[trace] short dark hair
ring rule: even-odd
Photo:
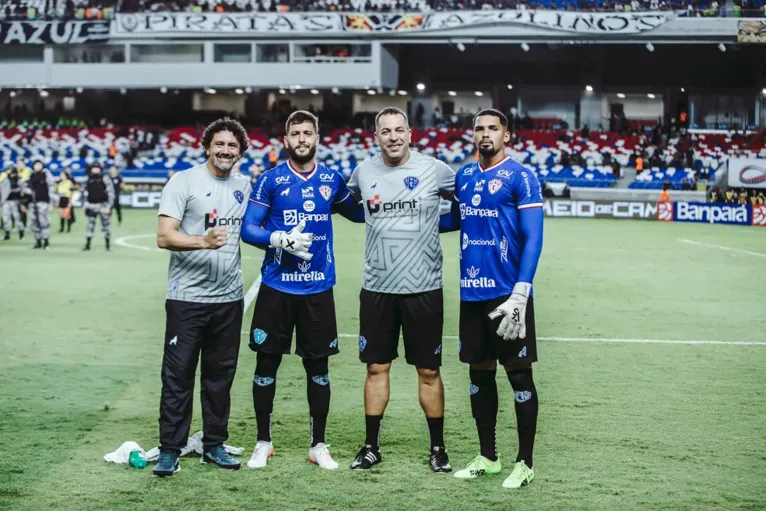
[[[378,125],[380,117],[387,115],[400,115],[404,118],[405,122],[409,125],[408,115],[401,109],[397,107],[389,106],[379,111],[375,118],[375,130],[377,130]]]
[[[497,117],[500,121],[501,124],[507,131],[508,127],[508,119],[503,113],[496,109],[481,109],[476,115],[473,120],[473,124],[475,125],[477,119],[481,116],[492,116]]]
[[[308,122],[313,124],[316,132],[319,133],[319,124],[318,117],[312,113],[304,110],[297,110],[290,114],[285,124],[285,132],[288,133],[290,125],[300,124]]]
[[[249,143],[246,130],[237,120],[226,117],[215,120],[205,128],[201,141],[203,150],[207,151],[215,134],[224,131],[229,131],[235,136],[240,146],[240,155],[242,155],[249,149]]]

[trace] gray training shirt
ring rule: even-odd
[[[203,235],[212,227],[225,226],[228,230],[228,244],[216,250],[172,251],[170,258],[167,299],[203,303],[221,303],[237,301],[243,298],[243,280],[241,271],[240,236],[242,221],[251,189],[250,181],[242,175],[232,173],[228,179],[215,178],[209,172],[206,165],[202,164],[174,175],[163,189],[158,213],[181,221],[179,231],[189,235]]]
[[[439,234],[440,192],[454,192],[455,172],[444,162],[411,150],[410,157],[404,164],[394,167],[387,166],[379,154],[365,160],[356,167],[348,183],[348,187],[357,199],[361,199],[365,210],[366,236],[363,288],[369,291],[396,294],[410,294],[434,290],[442,287],[442,251]]]

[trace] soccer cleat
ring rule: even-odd
[[[519,488],[528,485],[534,478],[534,473],[533,469],[527,466],[523,460],[516,463],[510,475],[505,480],[502,485],[503,488]]]
[[[247,464],[247,467],[253,469],[266,467],[268,460],[274,455],[274,449],[271,442],[258,441],[255,447],[252,455]]]
[[[105,238],[105,245],[106,251],[110,251],[111,250],[110,245],[110,240],[109,238]]]
[[[11,239],[10,231],[5,231],[4,237],[3,240],[6,241]]]
[[[210,451],[204,453],[200,459],[200,463],[205,464],[214,464],[223,469],[234,470],[240,470],[240,463],[226,452],[225,448],[219,445]]]
[[[373,466],[381,462],[382,461],[382,457],[379,451],[374,451],[370,445],[364,445],[360,450],[350,467],[353,470],[369,470]]]
[[[319,443],[315,446],[310,448],[308,456],[308,460],[323,469],[330,470],[334,470],[338,468],[339,464],[333,460],[328,449],[329,446],[323,443]]]
[[[49,239],[45,239],[43,243],[43,249],[45,250],[49,250],[50,248]]]
[[[482,455],[478,455],[466,468],[458,471],[454,475],[454,477],[462,479],[474,479],[483,475],[493,475],[501,472],[502,468],[500,460],[492,461]]]
[[[24,239],[25,232],[24,231],[20,231],[19,234],[19,239],[22,240]]]
[[[179,459],[179,456],[173,453],[161,452],[156,465],[152,471],[152,475],[160,477],[170,477],[181,470]]]
[[[444,447],[432,447],[430,455],[430,462],[431,468],[434,473],[448,473],[452,471],[447,452]]]
[[[41,240],[36,240],[35,244],[30,247],[32,249],[42,249],[42,244]]]

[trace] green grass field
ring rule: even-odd
[[[545,246],[535,285],[540,362],[534,368],[541,403],[535,460],[536,480],[527,488],[513,492],[500,488],[511,463],[501,476],[468,482],[431,474],[427,464],[428,432],[418,403],[415,371],[401,360],[394,362],[391,399],[382,434],[383,465],[367,474],[346,469],[364,438],[363,383],[365,368],[357,359],[358,294],[361,281],[363,228],[336,219],[337,301],[341,354],[331,360],[332,399],[327,438],[341,469],[330,474],[307,463],[308,419],[303,369],[297,356],[286,357],[279,373],[273,431],[276,453],[266,470],[229,472],[201,465],[196,457],[184,458],[179,476],[161,481],[142,471],[103,462],[102,455],[133,439],[148,449],[156,445],[166,277],[168,255],[154,249],[155,211],[129,211],[113,236],[130,243],[106,254],[99,239],[91,253],[81,254],[83,214],[73,234],[53,234],[51,252],[32,251],[16,240],[0,245],[0,431],[4,451],[0,463],[0,509],[483,509],[766,509],[766,271],[766,229],[628,221],[547,219]],[[444,235],[446,315],[443,376],[446,389],[446,442],[454,466],[464,466],[479,450],[469,405],[467,368],[457,362],[457,235]],[[234,384],[229,444],[244,447],[243,466],[256,440],[250,388],[255,360],[243,334],[239,370]],[[502,459],[509,462],[515,457],[516,436],[511,387],[500,373],[501,408],[498,431]],[[243,269],[247,289],[259,275],[259,251],[247,247]],[[682,344],[666,342],[612,342],[626,340],[758,341],[762,344]],[[202,428],[197,404],[191,433]],[[751,253],[726,251],[709,245],[726,246]],[[582,338],[609,340],[583,343]]]

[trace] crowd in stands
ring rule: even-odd
[[[552,9],[563,10],[581,10],[601,12],[630,12],[667,10],[684,11],[691,16],[766,16],[766,0],[734,0],[731,8],[727,10],[726,3],[715,0],[3,0],[0,6],[0,19],[21,20],[58,19],[110,20],[116,12],[195,12],[199,13],[216,12],[411,12],[426,13],[438,11],[506,9],[523,10],[527,9],[540,10]]]

